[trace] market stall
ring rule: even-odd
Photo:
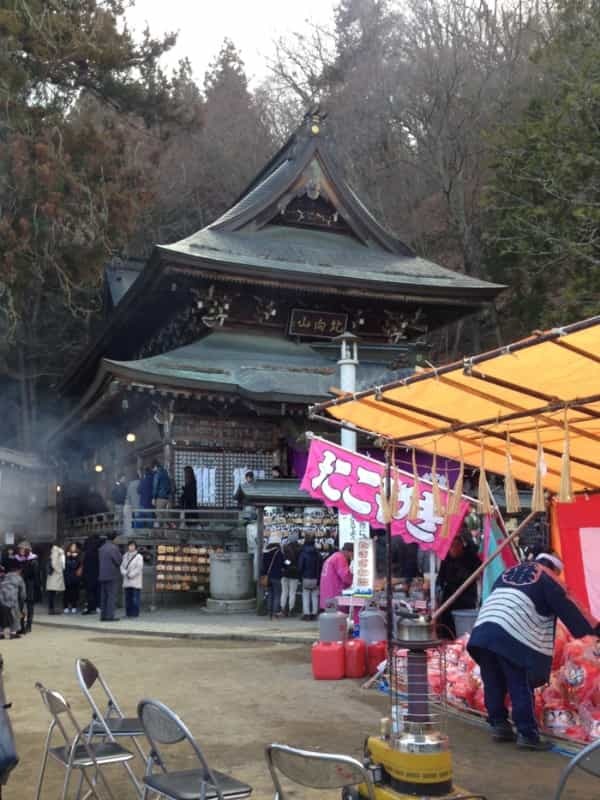
[[[600,613],[596,576],[600,557],[600,527],[596,519],[592,524],[584,504],[600,490],[600,316],[566,327],[539,333],[508,346],[443,367],[424,370],[407,378],[351,394],[343,394],[311,409],[313,419],[348,428],[375,439],[386,450],[387,468],[381,465],[378,510],[391,532],[398,519],[418,520],[418,490],[407,491],[394,474],[395,451],[415,453],[417,449],[454,459],[460,464],[478,468],[478,510],[489,527],[495,511],[486,473],[503,474],[507,512],[517,513],[520,509],[516,480],[532,485],[532,515],[545,511],[549,497],[553,496],[558,515],[579,503],[583,510],[580,514],[564,514],[559,541],[573,566],[565,572],[567,585],[597,618]],[[539,718],[546,730],[580,740],[598,737],[600,712],[600,653],[595,638],[566,643],[561,633],[557,641],[551,684],[538,692],[536,701]],[[477,668],[467,656],[464,639],[448,647],[454,673],[449,679],[450,698],[459,708],[482,710],[482,691]],[[449,499],[432,499],[443,530],[450,530],[461,490],[462,467]],[[502,542],[495,540],[486,560],[461,590],[498,561],[529,518]],[[334,461],[320,461],[322,480],[334,480]],[[353,494],[360,482],[357,475],[347,475],[349,496]],[[441,533],[419,546],[431,546]],[[445,608],[443,606],[433,613],[433,622]],[[361,518],[356,506],[349,511]],[[575,532],[566,540],[567,527]],[[335,506],[340,498],[330,498]]]

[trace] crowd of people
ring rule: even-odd
[[[261,583],[266,594],[267,608],[270,615],[277,618],[293,616],[296,612],[297,595],[300,589],[302,597],[302,620],[311,621],[335,598],[352,585],[353,579],[351,565],[353,557],[353,545],[349,543],[334,552],[316,549],[314,537],[308,535],[301,543],[297,534],[293,533],[283,539],[276,534],[270,536],[262,556]],[[477,532],[466,525],[453,542],[447,556],[440,564],[436,583],[438,604],[444,603],[481,564],[481,546]],[[400,536],[392,539],[392,577],[396,591],[404,592],[408,598],[429,600],[427,580],[429,569],[428,554],[418,548],[417,544],[406,543]],[[475,581],[448,609],[440,621],[440,636],[452,639],[456,634],[453,611],[477,608],[479,601],[479,586]],[[376,574],[383,577],[386,573],[385,536],[376,536]],[[382,577],[376,583],[381,589]]]
[[[290,617],[295,614],[298,591],[300,586],[302,598],[302,620],[307,621],[315,620],[322,604],[321,584],[323,580],[324,560],[322,551],[316,549],[314,537],[308,535],[301,545],[297,533],[292,533],[283,541],[278,535],[272,535],[267,543],[262,559],[261,572],[261,584],[266,591],[269,614],[277,618]],[[349,581],[345,586],[351,585],[352,577],[348,570]]]
[[[58,541],[53,544],[43,567],[28,541],[23,540],[14,548],[8,548],[3,554],[0,567],[0,614],[1,638],[16,639],[32,631],[35,604],[41,602],[45,591],[49,615],[72,614],[99,615],[101,621],[118,621],[115,615],[119,586],[123,585],[126,617],[139,617],[144,561],[134,539],[130,540],[124,555],[115,543],[116,534],[112,533],[103,541],[95,534],[89,536],[83,547],[73,541],[64,548]]]

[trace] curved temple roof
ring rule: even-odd
[[[453,271],[416,256],[408,246],[388,232],[373,216],[338,172],[322,136],[306,126],[298,129],[230,209],[209,226],[173,244],[159,246],[158,250],[166,259],[170,256],[219,264],[283,278],[343,279],[350,285],[366,288],[385,285],[400,292],[417,290],[429,294],[458,296],[474,305],[486,299],[493,299],[503,287]],[[296,225],[287,224],[283,216],[289,204],[306,194],[323,199],[331,211],[330,230],[326,223],[318,229],[308,223]],[[339,232],[338,220],[342,221],[345,232]]]

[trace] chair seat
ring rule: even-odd
[[[107,764],[124,762],[134,758],[134,754],[116,743],[109,742],[98,744],[90,744],[89,747],[95,758],[97,763],[103,765]],[[75,749],[75,753],[73,763],[74,767],[89,767],[94,765],[94,761],[90,756],[88,749],[85,745],[78,745]],[[70,749],[63,746],[61,747],[50,748],[49,755],[66,766],[69,760]]]
[[[139,719],[136,717],[132,718],[111,718],[104,720],[111,733],[115,738],[122,737],[144,736],[144,732]],[[93,730],[93,735],[106,735],[106,731],[100,722],[95,720],[84,729],[84,734],[88,734],[91,726]]]
[[[145,776],[143,782],[151,791],[155,791],[175,800],[199,800],[202,795],[202,783],[204,774],[203,770],[186,770]],[[252,792],[252,787],[222,773],[212,771],[223,797],[227,800],[236,800],[249,797]],[[218,796],[213,784],[207,784],[205,796],[206,800],[212,800]]]

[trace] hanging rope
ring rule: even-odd
[[[506,433],[506,472],[504,482],[506,510],[508,514],[515,514],[521,511],[520,499],[515,479],[512,472],[512,459],[510,433]]]

